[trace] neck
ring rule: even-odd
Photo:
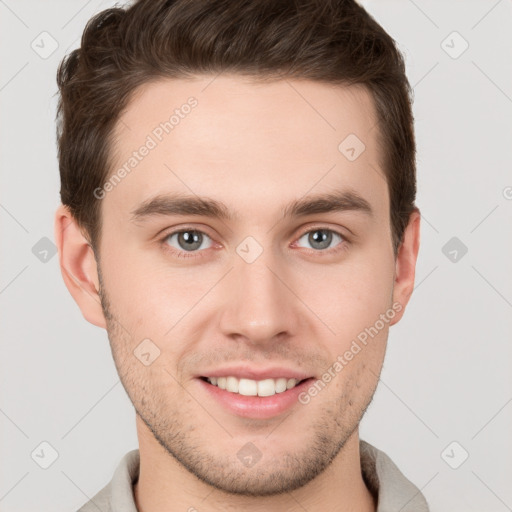
[[[235,511],[256,512],[275,510],[286,512],[325,512],[329,511],[344,512],[376,512],[376,502],[364,482],[361,471],[359,445],[359,433],[357,427],[330,465],[314,479],[302,487],[282,495],[257,497],[234,495],[217,489],[203,482],[185,468],[159,444],[145,424],[137,415],[137,429],[139,441],[140,467],[138,480],[133,486],[136,505],[139,512],[168,512],[172,511],[205,512]]]

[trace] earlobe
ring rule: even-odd
[[[99,295],[99,283],[97,266],[93,250],[88,241],[82,233],[78,225],[67,207],[61,204],[55,214],[54,234],[58,252],[60,268],[65,284],[81,311],[85,319],[96,326],[106,328],[106,324]]]
[[[391,326],[398,322],[404,314],[406,306],[412,294],[414,287],[416,262],[419,250],[420,238],[420,223],[421,217],[419,209],[416,208],[410,215],[408,224],[404,232],[403,240],[398,252],[395,265],[395,277],[393,293],[393,303],[400,304],[401,308],[398,313],[390,323]]]

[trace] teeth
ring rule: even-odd
[[[275,394],[276,394],[275,383],[274,379],[266,379],[258,382],[257,386],[258,390],[258,396],[271,396]]]
[[[287,379],[285,378],[278,378],[280,379],[276,379],[276,382],[275,387],[276,393],[284,392],[287,388]]]
[[[234,377],[231,376],[226,378],[226,385],[225,389],[226,389],[231,392],[238,393],[239,391],[239,380]]]
[[[244,378],[240,379],[233,376],[225,377],[211,377],[207,378],[208,382],[220,388],[233,393],[237,393],[246,396],[271,396],[277,393],[281,393],[296,386],[299,381],[293,378],[289,379],[284,378],[272,379],[266,379],[258,381]]]
[[[258,395],[258,382],[253,380],[247,379],[240,379],[238,389],[236,392],[233,388],[227,390],[229,391],[241,394],[245,396],[254,396]],[[230,379],[238,380],[233,377]]]

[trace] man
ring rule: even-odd
[[[402,59],[390,36],[354,1],[242,2],[140,0],[126,9],[117,7],[99,13],[87,24],[80,47],[63,60],[57,74],[60,91],[58,134],[62,205],[56,211],[55,230],[63,279],[87,321],[107,329],[116,368],[135,409],[139,448],[124,456],[111,482],[79,510],[128,512],[256,510],[285,511],[429,511],[424,497],[384,453],[359,438],[359,424],[374,394],[384,358],[389,328],[401,319],[412,292],[419,241],[420,214],[415,202],[415,147],[409,90]]]

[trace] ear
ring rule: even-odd
[[[395,277],[393,293],[393,304],[398,303],[403,307],[397,313],[389,325],[393,325],[401,319],[405,311],[406,306],[412,294],[414,288],[415,270],[420,241],[420,223],[421,217],[419,209],[416,208],[410,215],[408,224],[404,232],[403,239],[398,251],[395,266]]]
[[[106,324],[99,294],[99,282],[96,262],[93,250],[67,207],[61,204],[55,214],[54,234],[57,247],[61,271],[65,284],[81,311],[85,319],[96,326],[106,328]]]

